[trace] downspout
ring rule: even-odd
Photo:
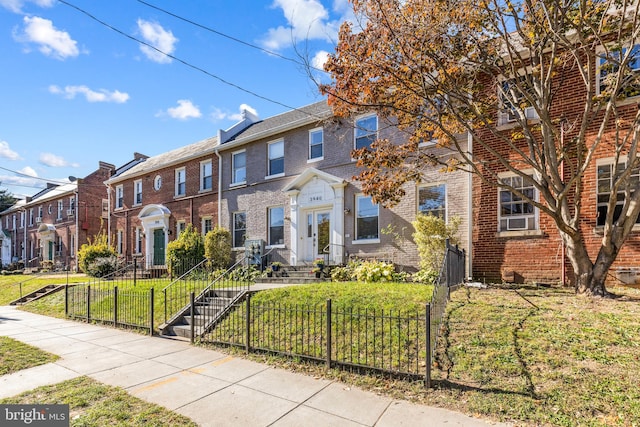
[[[217,222],[219,227],[222,227],[221,220],[221,211],[222,189],[222,158],[217,149],[215,149],[214,152],[218,158],[218,191],[217,214]]]
[[[468,277],[471,278],[473,270],[472,258],[473,244],[473,189],[473,175],[470,170],[468,173],[468,201],[467,206],[468,214],[468,248],[467,253]],[[467,134],[468,143],[467,141],[467,149],[472,160],[473,158],[473,136],[469,131]]]
[[[107,218],[107,228],[108,244],[110,248],[111,246],[111,189],[112,189],[110,184],[106,184],[107,190],[108,209]]]

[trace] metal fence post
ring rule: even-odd
[[[163,289],[164,301],[164,321],[166,324],[167,320],[167,288]]]
[[[425,315],[426,313],[426,321],[425,319],[426,327],[426,349],[427,347],[426,356],[426,361],[425,384],[425,388],[431,388],[431,368],[432,364],[431,355],[431,351],[432,347],[431,342],[431,303],[426,304]]]
[[[67,285],[65,287],[65,317],[69,317],[69,289],[68,282]]]
[[[245,351],[247,354],[249,353],[251,348],[250,345],[250,328],[251,330],[250,315],[251,311],[250,307],[250,303],[251,297],[250,293],[247,293],[246,300],[246,340]]]
[[[191,309],[190,318],[190,323],[191,341],[192,345],[194,343],[195,335],[195,293],[191,291],[190,296],[190,305]]]
[[[326,351],[326,361],[327,369],[331,369],[331,362],[332,340],[332,300],[327,298],[326,307],[327,320],[326,323],[327,334]]]
[[[114,327],[117,327],[118,323],[118,286],[114,286],[113,292],[114,294],[113,307],[113,311]]]
[[[136,286],[137,274],[137,258],[134,257],[133,262],[134,271],[133,278],[133,284],[134,288]]]
[[[154,332],[154,304],[155,296],[154,287],[150,288],[150,298],[149,302],[150,306],[149,327],[150,335],[153,336]]]
[[[90,314],[91,296],[90,298],[91,292],[91,285],[87,285],[87,323],[91,322],[90,321]]]

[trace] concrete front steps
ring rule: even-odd
[[[10,301],[10,305],[22,305],[32,301],[34,301],[46,296],[57,292],[65,288],[66,285],[63,284],[59,285],[53,285],[47,285],[20,298],[11,302]]]
[[[313,266],[299,265],[300,266],[282,265],[278,271],[273,273],[272,277],[260,277],[255,279],[255,283],[280,284],[300,284],[317,283],[327,281],[327,278],[322,278],[324,277],[317,278],[314,272],[312,272]]]
[[[227,289],[217,289],[209,291],[200,299],[195,302],[193,321],[193,327],[195,338],[210,329],[227,314],[232,310],[235,303],[242,299],[247,291]],[[160,326],[160,335],[177,336],[192,339],[192,334],[191,319],[192,319],[190,307],[188,304],[184,309],[165,324]]]

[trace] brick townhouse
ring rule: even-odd
[[[97,234],[106,223],[107,215],[104,182],[116,168],[109,163],[99,162],[99,168],[85,177],[66,184],[47,183],[47,187],[34,195],[21,200],[0,214],[0,220],[3,233],[2,254],[2,266],[21,261],[26,268],[48,267],[77,269],[76,256],[78,247]]]
[[[352,179],[359,172],[350,154],[354,148],[368,147],[376,138],[388,138],[392,141],[402,137],[393,125],[387,125],[374,114],[366,114],[347,120],[334,117],[326,100],[261,120],[246,111],[242,121],[226,131],[220,131],[215,149],[220,159],[220,224],[232,232],[234,249],[241,251],[247,239],[269,255],[270,260],[295,265],[305,265],[320,257],[338,265],[352,256],[391,260],[411,272],[418,267],[417,251],[411,237],[413,230],[411,223],[418,212],[430,212],[448,218],[456,214],[462,218],[460,233],[462,246],[469,249],[469,200],[470,176],[462,172],[443,174],[434,169],[419,186],[406,186],[407,195],[396,207],[387,209],[373,203],[370,197],[363,194],[358,182]],[[424,149],[436,150],[435,146],[425,145]]]
[[[122,167],[103,184],[107,186],[110,217],[108,226],[110,242],[120,256],[127,258],[132,256],[141,257],[147,266],[165,266],[166,245],[169,241],[174,240],[188,224],[192,224],[205,235],[217,222],[218,161],[214,153],[215,137],[150,157],[136,153],[134,161]]]
[[[564,254],[563,243],[553,220],[530,204],[512,197],[510,192],[489,186],[478,179],[473,180],[473,276],[477,279],[556,283],[565,278],[565,284],[573,284],[572,269]],[[595,158],[584,176],[582,191],[580,223],[591,259],[595,259],[602,240],[604,219],[607,210],[608,194],[615,174],[614,165],[613,126],[611,126],[595,153]],[[552,117],[563,118],[569,123],[581,123],[587,89],[577,69],[572,67],[557,75],[557,89],[550,113]],[[612,268],[609,282],[615,283],[620,279],[627,283],[633,283],[640,275],[640,226],[636,225],[631,236],[624,246]],[[632,123],[640,106],[640,90],[617,104],[620,120]],[[497,108],[495,113],[498,132],[508,134],[519,126],[508,113]],[[492,147],[505,157],[517,160],[518,156],[513,150],[509,150],[487,131],[481,137],[493,140]],[[597,115],[588,125],[587,140],[593,141],[601,123]],[[591,70],[598,92],[602,83],[603,60]],[[491,155],[474,144],[474,156],[478,159],[491,159]],[[640,49],[637,44],[633,48],[637,55],[630,65],[635,70],[640,71]],[[530,191],[533,197],[540,198],[537,190],[531,185],[519,180],[522,191]],[[534,122],[537,118],[532,107],[525,109],[526,116]],[[514,179],[505,169],[502,179]],[[573,136],[569,131],[564,137],[568,140]],[[633,174],[637,182],[639,174],[637,170]],[[618,205],[623,204],[623,197],[619,197]],[[528,152],[523,140],[522,149]],[[564,174],[568,177],[569,167]]]

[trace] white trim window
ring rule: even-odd
[[[499,81],[498,88],[498,98],[500,102],[498,118],[498,125],[505,125],[518,122],[522,113],[525,120],[534,120],[539,118],[537,113],[534,107],[527,104],[525,91],[529,82],[530,77],[526,76],[521,76],[508,79],[504,78]]]
[[[232,153],[232,177],[231,182],[233,185],[237,185],[246,183],[246,151],[242,150],[237,152]]]
[[[116,246],[117,254],[122,256],[123,252],[124,236],[123,230],[117,230],[117,241]]]
[[[186,171],[185,167],[175,169],[175,197],[186,196]]]
[[[24,211],[20,212],[20,227],[21,229],[25,227],[26,217],[26,213],[27,212]]]
[[[117,185],[115,191],[115,209],[122,209],[124,206],[124,200],[123,185]]]
[[[206,217],[202,218],[202,225],[201,229],[202,231],[202,235],[204,236],[209,232],[213,230],[213,225],[212,218],[210,217]]]
[[[418,212],[425,214],[430,214],[441,218],[446,221],[447,217],[446,206],[447,208],[446,197],[446,185],[442,183],[443,184],[427,185],[418,187]]]
[[[213,186],[213,176],[212,161],[213,160],[210,159],[200,162],[200,191],[208,191],[212,190]]]
[[[68,217],[69,216],[73,216],[75,214],[76,200],[76,196],[71,196],[69,199],[69,208],[67,212]]]
[[[43,208],[44,207],[40,206],[38,208],[38,214],[36,218],[36,224],[38,224],[42,222],[43,212]]]
[[[629,45],[609,48],[608,57],[606,56],[604,48],[599,48],[597,52],[599,56],[597,75],[597,93],[600,94],[606,89],[607,85],[613,83],[610,79],[614,77],[618,73],[620,66],[620,61],[624,59],[627,54],[629,55],[625,74],[621,85],[620,96],[627,98],[635,97],[640,95],[640,84],[638,80],[640,72],[640,44],[635,44],[629,53]]]
[[[268,233],[268,241],[270,246],[275,246],[284,245],[284,208],[285,207],[281,206],[269,208],[268,215],[268,222],[269,226]]]
[[[233,247],[236,248],[243,247],[246,239],[246,230],[247,226],[246,219],[246,212],[234,212],[233,215]]]
[[[608,209],[608,205],[610,198],[613,185],[616,178],[619,174],[623,173],[627,166],[626,161],[620,161],[614,174],[614,161],[600,160],[597,165],[597,185],[596,189],[597,195],[597,213],[596,226],[604,226]],[[619,217],[621,213],[625,198],[625,189],[621,187],[616,196],[616,204],[614,209],[613,220],[616,221]],[[631,173],[628,181],[632,188],[637,186],[640,179],[640,168],[635,168]],[[640,224],[640,216],[636,222]],[[631,190],[631,194],[635,193]]]
[[[142,180],[138,180],[134,181],[134,201],[133,205],[135,206],[143,204],[142,203]]]
[[[309,161],[318,161],[324,159],[324,139],[323,128],[316,128],[309,131]]]
[[[30,208],[29,213],[29,226],[33,226],[34,222],[34,213],[33,208]]]
[[[356,241],[379,242],[379,206],[373,203],[371,197],[360,194],[361,195],[356,195],[356,200],[355,231]]]
[[[64,204],[63,200],[58,200],[57,203],[57,219],[60,220],[62,219],[64,208]]]
[[[498,223],[499,231],[525,231],[538,230],[538,209],[530,202],[510,190],[503,188],[498,188]],[[532,178],[524,178],[518,175],[508,175],[500,178],[502,183],[511,187],[527,197],[531,200],[538,200],[538,192],[533,184]]]
[[[284,175],[284,140],[280,140],[268,144],[268,177],[280,176]]]
[[[378,139],[378,119],[376,114],[371,114],[360,117],[355,120],[354,137],[354,149],[369,148],[374,141]]]
[[[177,238],[185,231],[186,227],[186,221],[182,220],[178,221],[177,220],[176,227],[177,235],[176,239]]]
[[[143,231],[141,227],[136,227],[135,230],[135,252],[136,254],[140,254],[142,253],[143,241],[142,242],[143,235]]]

